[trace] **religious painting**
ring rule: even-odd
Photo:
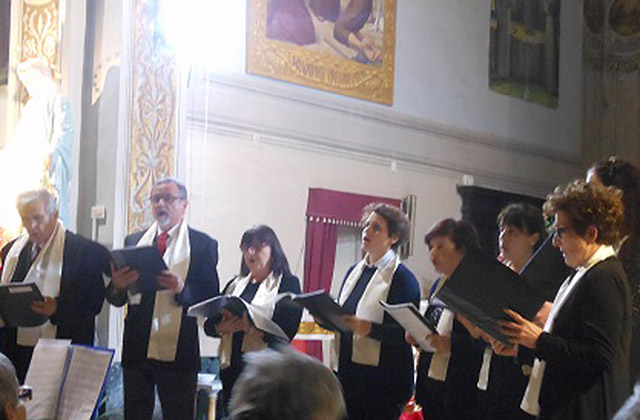
[[[11,1],[3,0],[0,3],[0,85],[6,85],[8,81],[9,67],[10,35],[11,7]]]
[[[609,23],[613,31],[618,35],[622,37],[632,37],[640,34],[640,0],[615,0],[612,4],[609,13]]]
[[[506,95],[519,98],[549,107],[556,108],[558,104],[559,47],[560,27],[560,0],[492,0],[491,5],[489,69],[489,85],[491,90]]]
[[[393,103],[395,39],[395,29],[397,0],[250,0],[247,45],[247,72],[315,88],[389,105]]]

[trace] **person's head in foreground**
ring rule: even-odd
[[[281,353],[269,349],[245,355],[247,365],[235,386],[231,402],[231,420],[341,420],[345,413],[345,405],[339,383],[333,372],[317,360],[293,350],[285,349]]]
[[[20,389],[14,366],[6,356],[0,353],[0,403],[2,407],[0,411],[0,420],[26,420],[26,410],[21,401],[20,394]]]
[[[555,215],[555,226],[553,244],[562,251],[565,262],[571,268],[584,267],[601,245],[615,245],[620,238],[620,230],[622,225],[624,213],[620,190],[595,183],[588,183],[582,180],[576,180],[564,186],[559,186],[552,194],[548,195],[544,208],[546,212]]]

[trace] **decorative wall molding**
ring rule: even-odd
[[[249,76],[237,76],[213,74],[208,77],[197,80],[196,84],[201,87],[208,83],[222,87],[250,92],[290,102],[307,105],[322,110],[334,111],[345,115],[349,115],[373,122],[410,130],[427,135],[434,135],[452,142],[460,144],[473,144],[479,146],[549,159],[563,164],[576,165],[584,165],[583,154],[578,155],[535,147],[514,139],[492,136],[485,133],[471,131],[449,126],[388,109],[383,109],[379,106],[349,99],[320,97],[317,93],[311,94],[305,94],[298,88],[280,83],[262,80]],[[192,91],[205,90],[197,88],[191,87]]]
[[[489,188],[518,193],[524,193],[542,198],[560,182],[566,181],[567,177],[582,172],[581,167],[564,168],[564,172],[572,175],[559,176],[557,180],[552,181],[531,177],[526,177],[481,169],[452,160],[437,160],[424,155],[404,153],[397,150],[391,153],[387,150],[372,147],[360,148],[338,140],[307,133],[300,133],[282,128],[275,128],[252,123],[233,121],[226,118],[216,118],[211,115],[206,119],[202,116],[191,115],[187,117],[188,130],[197,130],[225,137],[272,146],[298,150],[330,156],[355,160],[378,165],[399,171],[403,170],[428,173],[457,180],[462,183],[469,174],[475,184]],[[554,166],[555,162],[546,162],[546,166]],[[512,155],[511,159],[518,159]]]
[[[127,233],[139,230],[149,225],[151,221],[149,193],[156,180],[165,176],[172,176],[175,172],[175,158],[174,147],[177,109],[176,78],[176,57],[160,45],[157,35],[154,31],[157,26],[156,18],[158,5],[158,0],[135,0],[135,28],[133,36],[133,60],[131,64],[133,71],[132,79],[131,118],[128,192]]]
[[[424,172],[461,180],[464,175],[471,175],[478,186],[543,197],[558,184],[576,176],[581,176],[584,167],[581,159],[544,152],[525,147],[506,147],[485,135],[478,136],[430,124],[419,119],[393,112],[387,113],[365,105],[347,106],[348,102],[319,99],[312,100],[304,95],[294,94],[285,87],[270,90],[267,85],[242,81],[235,77],[214,77],[206,86],[206,80],[189,88],[191,104],[187,118],[188,129],[265,144],[367,162],[400,170]],[[206,97],[216,97],[205,105]],[[203,94],[209,88],[209,95]]]

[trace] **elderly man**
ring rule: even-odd
[[[40,327],[2,328],[0,350],[9,357],[15,366],[19,380],[23,383],[31,358],[33,349],[39,338],[65,338],[81,344],[94,345],[95,317],[101,310],[105,294],[103,273],[108,272],[110,255],[107,249],[96,243],[67,231],[59,218],[55,199],[46,189],[21,193],[17,200],[17,208],[27,233],[6,245],[2,251],[2,284],[19,282],[36,283],[44,297],[44,301],[34,303],[31,310],[50,319]]]
[[[130,235],[124,240],[127,246],[156,246],[169,269],[157,276],[158,292],[135,294],[129,288],[139,277],[139,272],[128,267],[122,267],[113,271],[113,277],[107,291],[107,300],[114,305],[121,306],[128,302],[122,357],[126,420],[144,420],[152,418],[156,385],[165,420],[184,420],[193,418],[193,413],[200,359],[196,318],[186,317],[186,309],[197,302],[213,297],[219,293],[219,284],[217,270],[218,253],[216,241],[205,234],[188,227],[184,217],[188,203],[186,187],[174,179],[164,177],[155,184],[151,192],[152,209],[155,222],[147,230]]]
[[[268,350],[246,354],[247,366],[235,386],[231,403],[231,420],[339,420],[344,418],[346,413],[344,401],[339,383],[333,372],[317,360],[289,349],[284,349],[283,352]]]

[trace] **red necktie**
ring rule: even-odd
[[[167,246],[168,238],[169,236],[167,232],[162,232],[157,236],[156,241],[156,247],[160,253],[162,256],[166,250]]]

